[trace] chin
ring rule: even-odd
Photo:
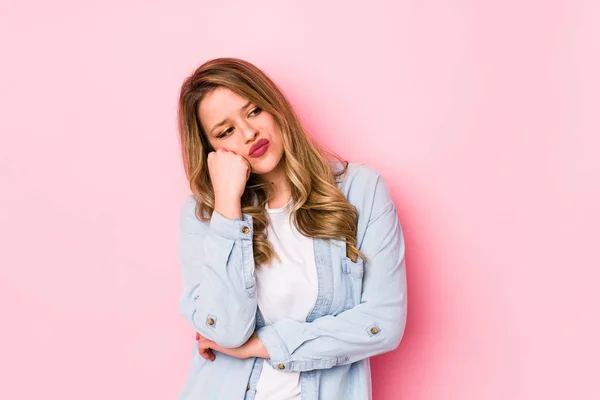
[[[252,173],[261,175],[266,174],[273,171],[278,166],[279,162],[275,162],[275,160],[270,159],[266,159],[260,161],[256,163],[258,165],[253,165],[252,168]]]
[[[263,175],[268,173],[272,171],[275,168],[253,168],[252,171],[252,173],[260,175]]]

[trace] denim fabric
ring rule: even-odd
[[[246,214],[240,219],[231,220],[214,211],[209,222],[203,223],[194,216],[195,200],[191,194],[181,208],[179,252],[182,277],[182,292],[180,300],[180,312],[196,331],[224,347],[237,347],[245,343],[255,330],[270,356],[265,366],[284,371],[300,371],[302,399],[348,400],[371,399],[371,382],[369,357],[393,350],[397,347],[404,333],[407,311],[405,256],[405,243],[396,208],[391,198],[388,186],[377,171],[365,164],[349,163],[348,170],[337,182],[338,187],[359,212],[357,246],[369,260],[363,262],[360,258],[355,262],[346,256],[346,244],[340,240],[313,239],[318,278],[318,297],[305,322],[284,319],[266,327],[257,304],[255,270],[252,248],[252,217]],[[196,340],[191,345],[191,364],[186,382],[179,395],[178,400],[207,399],[254,400],[255,389],[263,363],[261,358],[237,359],[217,352],[213,362],[198,356]],[[331,162],[332,169],[339,170],[342,164]]]

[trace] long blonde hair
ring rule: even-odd
[[[336,185],[336,178],[346,172],[348,163],[335,154],[322,148],[312,140],[305,131],[292,107],[275,83],[261,70],[249,62],[234,58],[218,58],[209,61],[198,67],[182,84],[178,107],[178,124],[184,168],[192,192],[197,200],[195,214],[203,222],[208,221],[214,210],[214,194],[207,163],[207,154],[214,150],[208,141],[198,115],[198,107],[203,97],[218,87],[225,87],[254,103],[258,107],[272,114],[281,131],[285,172],[291,183],[293,203],[290,215],[299,231],[307,237],[343,240],[346,244],[346,255],[355,262],[357,257],[366,258],[356,247],[358,213],[356,207],[350,204]],[[266,229],[269,221],[264,207],[272,196],[271,186],[257,174],[251,174],[241,199],[241,210],[253,218],[253,252],[256,267],[270,263],[272,256],[278,257],[267,238]],[[332,156],[342,163],[343,169],[334,173],[326,155]]]

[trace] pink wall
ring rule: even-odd
[[[188,191],[180,162],[175,120],[177,92],[184,77],[203,61],[218,56],[244,57],[266,70],[287,93],[315,137],[350,160],[367,163],[380,170],[392,188],[406,236],[410,310],[407,331],[398,351],[373,359],[374,399],[486,399],[600,399],[600,256],[598,250],[600,215],[600,5],[593,0],[507,1],[446,0],[349,2],[345,1],[204,1],[155,2],[131,1],[2,2],[0,6],[0,110],[0,180],[1,286],[0,399],[175,399],[186,375],[193,332],[176,312],[180,285],[177,255],[178,211]]]

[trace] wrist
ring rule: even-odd
[[[218,213],[231,220],[233,220],[236,218],[242,219],[241,204],[240,199],[232,199],[234,200],[228,199],[229,200],[215,199],[215,209]]]
[[[251,337],[252,344],[251,353],[251,357],[256,357],[268,359],[270,358],[269,354],[262,342],[258,337],[255,331]]]

